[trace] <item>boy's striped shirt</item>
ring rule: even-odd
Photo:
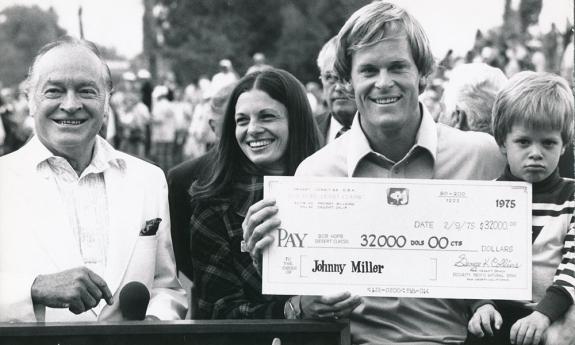
[[[526,305],[548,316],[553,321],[561,317],[575,301],[575,184],[573,180],[561,178],[556,170],[551,176],[540,182],[532,184],[533,191],[532,198],[532,231],[533,251],[532,255],[533,267],[533,299]],[[517,180],[507,168],[505,175],[498,180]]]

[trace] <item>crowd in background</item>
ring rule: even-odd
[[[175,74],[164,75],[154,86],[150,73],[144,69],[132,72],[125,72],[116,86],[111,102],[113,113],[109,118],[106,131],[101,134],[118,149],[157,164],[166,172],[180,162],[201,156],[215,144],[216,139],[208,124],[211,97],[225,87],[234,84],[242,75],[235,70],[231,59],[220,59],[219,71],[211,77],[204,75],[198,77],[196,82],[179,86]],[[521,70],[547,71],[561,75],[573,86],[573,44],[571,35],[562,35],[553,24],[549,32],[527,42],[509,39],[502,45],[492,38],[478,35],[472,49],[464,56],[457,56],[451,51],[437,61],[437,66],[425,91],[419,98],[427,106],[435,120],[440,122],[446,106],[442,100],[445,86],[450,80],[452,72],[458,65],[481,62],[499,69],[509,78]],[[33,121],[29,118],[25,93],[20,88],[1,88],[0,99],[0,155],[10,153],[22,146],[33,133]],[[321,82],[307,81],[305,85],[312,112],[317,116],[326,112],[326,101],[323,97]],[[253,57],[253,65],[246,70],[244,74],[260,71],[270,67],[264,55],[258,52]]]
[[[476,62],[482,62],[501,70],[508,78],[521,71],[528,70],[539,72],[550,72],[560,75],[568,80],[569,84],[573,86],[573,66],[574,60],[573,53],[574,49],[571,34],[562,35],[553,24],[551,30],[547,33],[538,38],[525,42],[513,39],[506,40],[504,45],[497,44],[494,38],[478,36],[474,46],[465,56],[454,56],[450,50],[438,63],[435,73],[431,76],[432,80],[422,97],[422,101],[426,104],[437,120],[441,112],[441,102],[444,86],[450,79],[450,73],[457,65]]]

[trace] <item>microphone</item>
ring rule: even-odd
[[[124,319],[129,320],[145,320],[146,313],[150,298],[150,294],[145,285],[137,281],[132,281],[125,285],[120,292],[119,299],[119,308]]]

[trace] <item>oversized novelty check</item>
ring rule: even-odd
[[[493,299],[531,299],[531,187],[528,183],[517,182],[350,178],[266,177],[264,181],[264,196],[276,198],[281,225],[273,234],[275,241],[263,255],[263,294],[318,295],[346,291],[365,296],[380,296]]]

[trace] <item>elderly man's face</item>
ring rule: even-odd
[[[400,32],[394,36],[358,50],[352,56],[351,80],[358,109],[361,116],[360,120],[363,128],[368,135],[372,130],[374,135],[382,130],[386,132],[396,132],[418,128],[420,120],[418,102],[420,75],[417,67],[414,62],[406,36]]]
[[[329,110],[340,123],[349,127],[351,124],[357,108],[354,100],[348,97],[345,92],[343,84],[335,72],[335,71],[325,68],[321,71],[321,78],[323,89],[323,97],[327,104]]]
[[[30,102],[30,111],[35,120],[35,128],[39,139],[51,152],[66,156],[79,152],[83,152],[87,155],[91,155],[95,138],[103,124],[107,108],[107,93],[104,77],[104,67],[98,57],[86,48],[77,46],[64,46],[53,48],[40,58],[35,67],[32,79]]]

